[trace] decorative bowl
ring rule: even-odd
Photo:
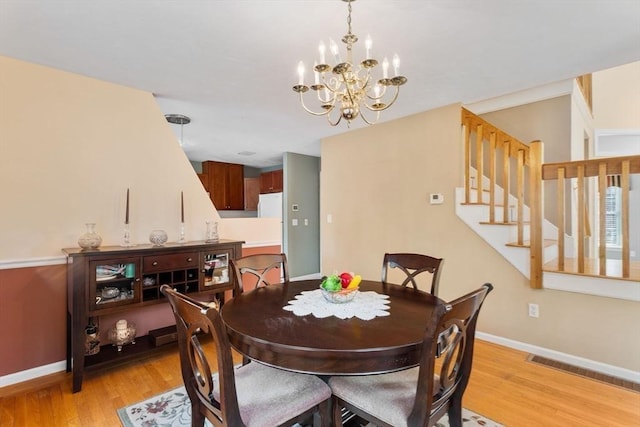
[[[151,277],[145,277],[143,280],[143,286],[152,286],[156,284],[155,278]]]
[[[101,296],[104,298],[109,299],[114,298],[120,295],[120,289],[119,289],[115,287],[103,287],[101,291]]]
[[[151,243],[155,246],[162,246],[167,242],[168,238],[167,233],[163,230],[153,230],[150,234],[149,239]]]
[[[337,291],[329,291],[320,286],[321,292],[323,296],[328,302],[335,303],[346,303],[352,301],[355,297],[359,290],[358,288],[346,289],[341,289]]]

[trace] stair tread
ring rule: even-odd
[[[477,205],[486,206],[490,206],[490,204],[486,202],[473,202],[465,203],[467,202],[462,202],[461,205]],[[496,204],[493,206],[502,208],[505,206],[502,204]],[[512,205],[509,206],[512,207]]]
[[[513,247],[531,248],[530,247],[530,240],[524,240],[522,245],[521,245],[516,242],[512,242],[506,243],[506,246]],[[548,247],[553,246],[557,244],[557,240],[549,239],[544,239],[544,244],[543,242],[544,247]]]
[[[599,264],[598,260],[589,258],[585,259],[584,268],[584,272],[578,273],[578,262],[577,258],[571,258],[565,257],[565,266],[563,271],[558,270],[558,259],[551,260],[543,265],[543,271],[565,274],[570,274],[602,278],[604,277],[614,279],[627,280],[636,282],[640,280],[640,261],[630,261],[630,270],[629,277],[622,277],[622,260],[606,259],[606,276],[599,275]]]
[[[506,225],[513,226],[518,225],[518,222],[513,221],[506,222],[496,221],[498,222],[481,221],[480,224],[485,225]],[[531,223],[528,221],[524,221],[523,223],[524,225],[528,225]]]

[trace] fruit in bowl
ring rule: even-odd
[[[357,275],[354,276],[349,273],[345,272],[339,275],[332,275],[324,278],[320,286],[323,297],[328,301],[334,303],[345,303],[353,300],[359,289],[359,285],[361,281],[361,276]]]

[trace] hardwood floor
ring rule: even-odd
[[[507,426],[640,426],[640,393],[561,371],[527,361],[527,354],[483,341],[477,340],[472,377],[464,399],[464,406]],[[68,373],[60,373],[0,389],[0,427],[43,427],[52,426],[111,427],[120,425],[116,410],[182,384],[177,351],[102,371],[91,371],[86,374],[82,391],[75,394],[71,393],[71,379]]]

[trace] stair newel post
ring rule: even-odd
[[[534,141],[530,143],[529,160],[530,203],[530,284],[531,288],[538,289],[542,289],[543,250],[543,238],[542,234],[543,220],[543,196],[542,173],[543,151],[543,145],[541,141]]]

